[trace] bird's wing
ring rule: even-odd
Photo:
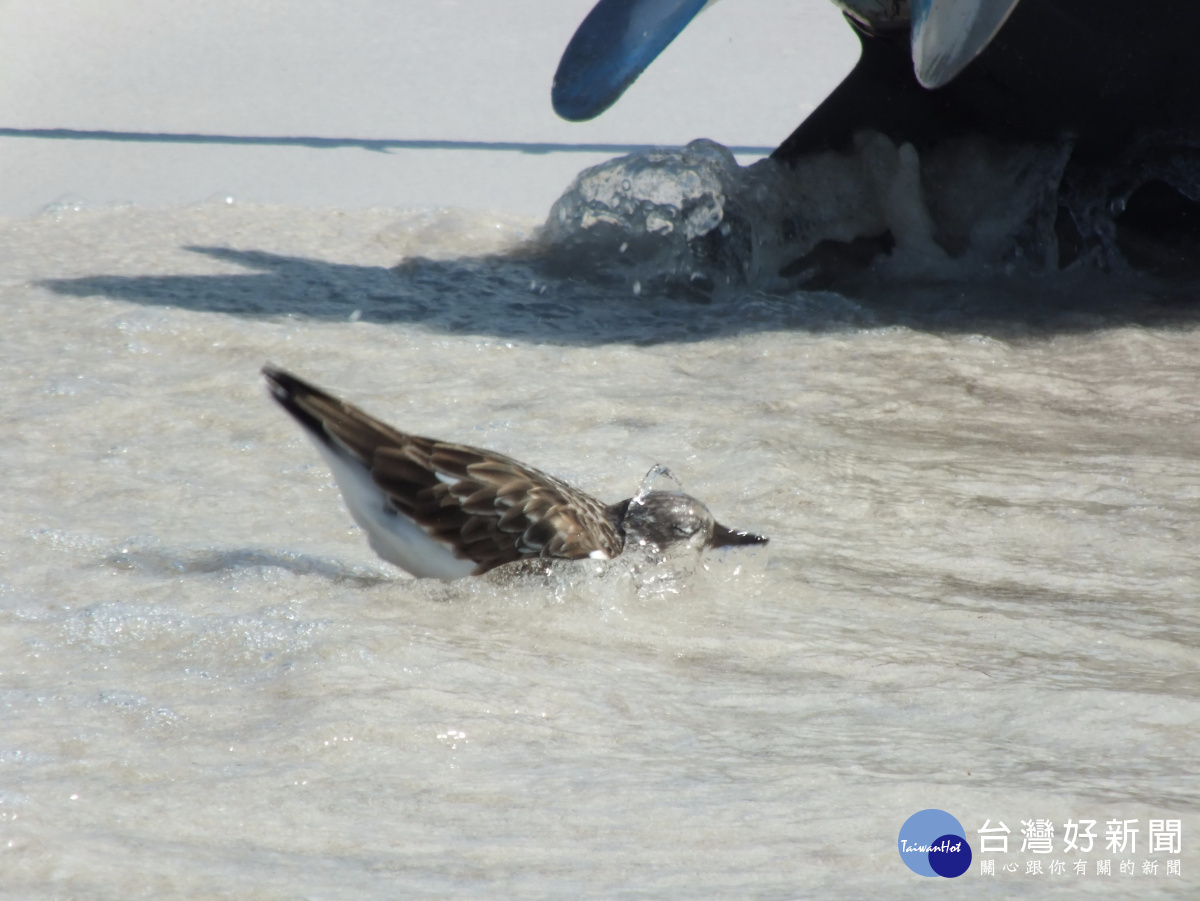
[[[610,559],[620,553],[624,539],[599,501],[555,478],[499,453],[404,433],[372,417],[361,410],[280,369],[263,368],[275,399],[327,450],[351,465],[359,465],[382,496],[384,511],[418,526],[427,536],[452,551],[455,557],[473,562],[476,576],[505,563],[528,557],[581,558],[591,556]],[[354,511],[350,492],[342,489],[361,525],[365,519]],[[372,544],[382,555],[387,556],[372,535]]]

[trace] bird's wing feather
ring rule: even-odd
[[[400,432],[357,408],[283,371],[269,367],[264,369],[276,399],[318,440],[363,465],[396,514],[411,520],[460,558],[474,562],[476,576],[508,562],[530,557],[580,558],[589,556],[614,557],[622,550],[622,536],[599,501],[554,477],[498,453]]]

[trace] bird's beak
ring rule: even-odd
[[[732,530],[718,523],[715,523],[712,538],[709,544],[713,547],[724,547],[731,546],[765,544],[770,540],[766,537],[745,531]]]

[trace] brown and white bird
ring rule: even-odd
[[[482,574],[506,563],[533,558],[612,559],[632,545],[658,551],[681,543],[695,548],[766,544],[768,538],[719,525],[703,503],[681,492],[647,491],[609,506],[555,478],[500,453],[403,433],[293,375],[269,365],[262,370],[273,398],[303,427],[329,465],[354,519],[367,533],[371,546],[381,557],[418,577],[449,579]]]

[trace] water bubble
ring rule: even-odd
[[[669,468],[660,464],[655,464],[647,473],[640,482],[637,490],[633,497],[632,502],[640,505],[644,503],[646,495],[650,492],[655,481],[660,478],[670,479],[675,485],[675,490],[683,492],[682,483]]]

